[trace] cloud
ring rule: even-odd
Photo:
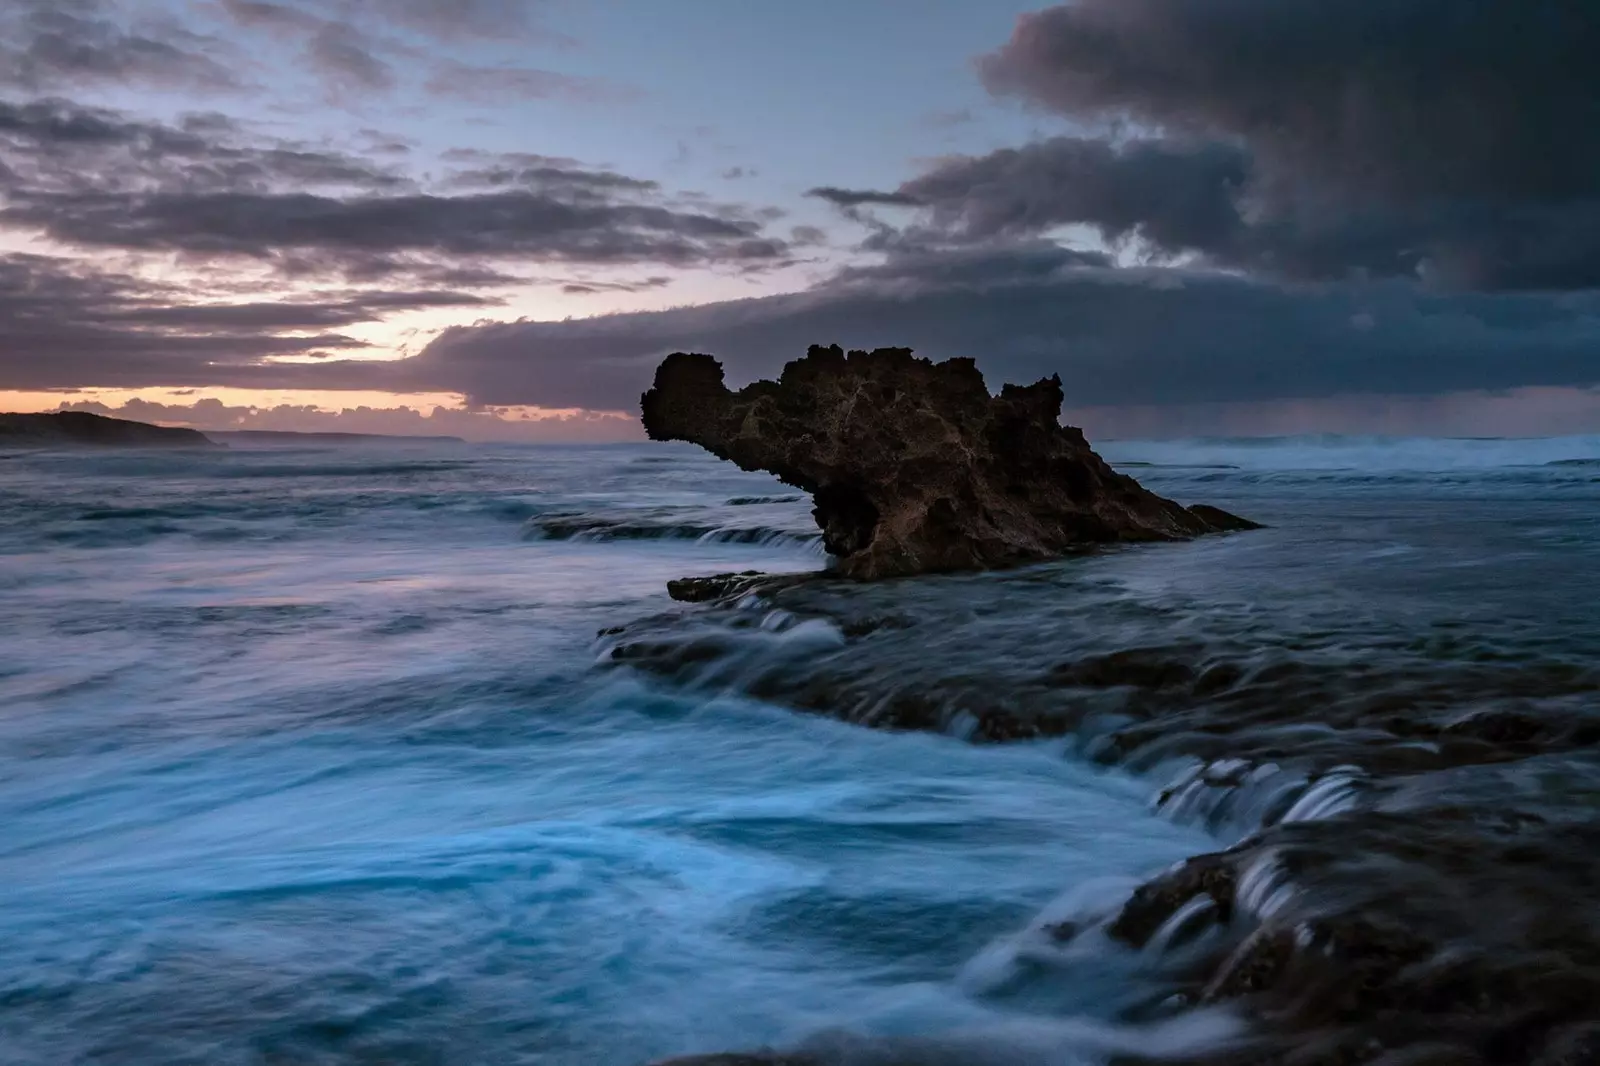
[[[374,280],[386,271],[419,277],[428,272],[495,269],[487,261],[501,259],[593,265],[661,264],[682,267],[725,265],[754,271],[784,264],[791,258],[787,242],[764,232],[769,217],[758,211],[708,202],[686,207],[671,203],[656,183],[545,156],[487,157],[485,166],[453,175],[450,190],[422,191],[389,166],[361,157],[253,137],[217,116],[198,116],[177,125],[133,119],[118,112],[48,100],[19,105],[0,103],[0,226],[36,232],[67,246],[135,253],[179,253],[191,258],[253,260],[294,276],[333,271]]]
[[[840,208],[853,208],[870,205],[885,206],[921,206],[922,202],[910,193],[902,191],[886,191],[851,189],[829,186],[808,189],[806,196],[822,199]]]
[[[327,21],[300,8],[267,0],[219,0],[219,7],[236,22],[247,27],[263,28],[281,33],[294,32],[315,32],[325,26]]]
[[[218,190],[266,190],[291,187],[340,188],[379,191],[410,187],[411,182],[392,169],[362,157],[279,139],[255,137],[227,117],[211,113],[190,114],[171,124],[135,118],[113,109],[89,107],[59,98],[39,98],[21,104],[0,100],[0,191],[13,204],[32,197],[127,194],[168,189],[198,194]]]
[[[36,92],[98,84],[145,85],[163,88],[197,88],[210,91],[239,89],[241,85],[222,57],[229,51],[219,40],[188,31],[170,19],[152,17],[130,23],[120,18],[120,10],[102,0],[9,0],[0,7],[0,85]]]
[[[460,436],[470,440],[515,442],[640,439],[644,436],[636,419],[593,412],[543,413],[538,417],[521,418],[516,412],[435,407],[427,410],[400,403],[393,407],[360,406],[331,410],[312,405],[283,404],[271,406],[228,405],[215,398],[204,398],[189,404],[170,404],[135,398],[114,406],[91,400],[62,403],[59,408],[210,431],[264,430],[269,431],[367,433],[394,435]]]
[[[440,63],[424,87],[436,96],[487,104],[534,99],[558,99],[581,103],[626,102],[640,98],[638,90],[600,78],[572,75],[528,67],[492,67],[476,66],[456,61],[447,61]]]
[[[926,207],[941,235],[971,241],[1031,236],[1068,223],[1093,223],[1108,239],[1119,240],[1137,236],[1166,251],[1227,250],[1245,227],[1236,200],[1249,172],[1249,160],[1240,150],[1223,144],[1136,140],[1118,144],[1094,139],[1060,137],[979,157],[957,157],[908,182],[892,195]]]
[[[774,215],[762,209],[670,195],[656,183],[558,156],[458,151],[447,161],[460,167],[425,185],[384,160],[258,134],[242,124],[208,111],[160,121],[52,97],[19,103],[0,100],[0,234],[60,250],[54,255],[0,254],[0,389],[192,386],[368,388],[404,374],[372,359],[361,328],[412,312],[447,309],[479,319],[503,301],[483,293],[513,287],[554,286],[574,295],[633,293],[662,288],[673,278],[645,267],[720,268],[747,274],[791,263],[790,240],[767,232]]]
[[[1333,3],[1326,0],[1081,0],[1022,17],[1010,42],[980,63],[984,81],[996,93],[1015,95],[1081,124],[1134,131],[1145,154],[1156,136],[1177,155],[1233,161],[1227,178],[1243,178],[1233,197],[1242,228],[1218,227],[1200,249],[1220,263],[1289,278],[1419,277],[1450,287],[1490,289],[1574,289],[1600,286],[1600,139],[1585,134],[1600,118],[1600,7],[1549,0],[1512,5],[1488,0],[1394,0],[1388,3]],[[1073,190],[1041,191],[1051,159],[1076,150],[1061,140],[1012,152],[942,164],[899,191],[954,190],[965,180],[986,174],[991,181],[968,186],[974,205],[963,210],[948,195],[939,206],[958,227],[995,215],[996,205],[1051,205],[1039,218],[1078,213],[1077,221],[1102,226],[1103,198],[1075,201]],[[1201,166],[1175,195],[1226,221],[1216,203],[1218,171]],[[1092,185],[1129,170],[1126,146],[1109,158],[1080,157],[1075,174]],[[1133,228],[1159,235],[1163,218],[1153,201]]]
[[[367,344],[340,331],[404,311],[446,307],[487,310],[497,301],[460,291],[372,291],[324,292],[315,299],[203,301],[184,289],[57,258],[15,254],[0,256],[0,389],[45,389],[163,385],[265,385],[287,387],[313,380],[335,387],[360,387],[366,375],[361,364],[336,359],[326,366],[272,361],[285,357],[359,353]]]
[[[673,280],[669,277],[663,276],[654,276],[635,281],[597,281],[591,280],[562,283],[561,292],[570,295],[588,295],[619,292],[634,293],[669,286]]]
[[[1398,436],[1491,437],[1534,437],[1590,434],[1600,431],[1600,389],[1531,387],[1495,391],[1471,390],[1433,395],[1360,394],[1291,401],[1216,403],[1176,406],[1104,406],[1063,411],[1063,420],[1083,428],[1091,439],[1148,439],[1208,436],[1288,436],[1323,433]]]
[[[0,224],[37,228],[53,240],[81,247],[141,251],[174,251],[209,257],[246,257],[270,261],[301,250],[332,261],[381,253],[429,253],[454,257],[511,257],[584,264],[659,263],[683,267],[727,263],[758,266],[786,260],[786,242],[762,235],[760,222],[643,203],[573,201],[548,192],[517,189],[476,195],[335,196],[306,193],[211,192],[132,195],[87,192],[21,195],[0,212]]]
[[[586,102],[612,102],[636,99],[638,91],[598,78],[567,74],[531,67],[481,66],[438,54],[453,45],[509,40],[570,46],[572,39],[547,27],[542,17],[547,3],[532,0],[219,0],[219,9],[239,26],[302,42],[305,65],[324,82],[338,100],[352,93],[386,93],[401,83],[396,66],[412,69],[422,60],[436,60],[423,88],[435,96],[486,104],[522,99],[561,99]]]
[[[807,292],[640,314],[609,315],[576,321],[505,323],[447,329],[418,356],[392,368],[406,388],[458,391],[478,402],[611,409],[632,406],[661,356],[678,349],[715,352],[741,382],[772,374],[812,343],[838,342],[859,347],[906,344],[931,357],[975,356],[993,384],[1061,373],[1071,405],[1183,404],[1325,397],[1354,392],[1405,394],[1542,385],[1590,385],[1599,379],[1600,297],[1554,299],[1532,294],[1438,294],[1398,282],[1298,287],[1177,269],[1110,269],[1101,257],[1040,244],[1021,249],[905,253],[879,266],[853,269]],[[1372,328],[1354,328],[1352,318],[1369,314]]]
[[[309,66],[333,88],[343,91],[383,92],[393,88],[396,82],[393,66],[375,54],[365,40],[348,24],[326,23],[311,36],[306,46],[306,56]]]
[[[549,0],[220,0],[221,9],[239,24],[285,31],[313,31],[330,22],[357,24],[385,30],[398,29],[442,41],[521,39],[566,46],[574,43],[571,38],[549,28],[542,18],[551,5]]]
[[[517,38],[564,46],[574,44],[571,38],[546,26],[544,16],[553,5],[550,0],[315,0],[318,5],[346,11],[353,10],[369,18],[397,24],[415,32],[443,40],[455,40],[477,38],[493,40]]]

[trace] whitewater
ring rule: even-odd
[[[803,495],[679,445],[537,446],[411,444],[174,452],[36,452],[0,456],[0,1061],[19,1066],[71,1063],[519,1063],[634,1066],[671,1055],[819,1041],[925,1041],[930,1055],[1007,1047],[1005,1062],[1094,1063],[1120,1051],[1183,1051],[1230,1039],[1242,1023],[1224,1014],[1189,1012],[1130,1022],[1161,990],[1141,953],[1100,942],[1052,956],[1041,929],[1113,909],[1139,879],[1251,829],[1157,810],[1160,774],[1101,767],[1073,738],[981,746],[957,736],[873,731],[780,708],[725,685],[676,683],[608,659],[607,633],[646,617],[694,611],[666,598],[669,578],[729,571],[808,571],[825,565]],[[1262,534],[1110,552],[1029,570],[1088,591],[990,626],[995,650],[1096,640],[1129,647],[1164,638],[1176,611],[1188,627],[1250,624],[1382,655],[1470,621],[1506,656],[1554,646],[1600,647],[1593,603],[1600,599],[1600,437],[1513,441],[1316,438],[1106,443],[1102,454],[1158,493],[1226,507],[1271,525]],[[770,631],[760,653],[803,658],[838,646],[844,635],[820,621]],[[961,585],[899,586],[963,611]]]

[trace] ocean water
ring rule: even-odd
[[[1052,951],[1049,924],[1107,913],[1140,878],[1241,831],[1153,810],[1157,778],[1099,766],[1069,740],[974,746],[955,736],[880,732],[782,710],[733,685],[655,675],[609,661],[604,632],[650,616],[692,627],[696,611],[667,600],[668,578],[735,570],[813,570],[824,564],[803,497],[683,446],[535,447],[413,445],[166,453],[37,453],[0,456],[0,1063],[641,1064],[666,1055],[835,1040],[870,1050],[920,1039],[925,1061],[1092,1064],[1119,1050],[1176,1051],[1230,1038],[1240,1024],[1226,1016],[1162,1011],[1159,966],[1105,942]],[[982,578],[888,584],[862,593],[939,620],[948,640],[1002,661],[1015,650],[1138,647],[1184,635],[1405,663],[1600,655],[1600,439],[1448,441],[1318,439],[1107,443],[1101,451],[1160,493],[1227,507],[1272,525],[1260,534],[1122,551],[1030,569],[1031,608],[977,607]],[[840,655],[846,634],[815,620],[772,626],[755,652],[802,665]],[[936,640],[886,648],[878,670],[925,674],[945,651]]]

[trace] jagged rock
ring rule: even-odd
[[[979,569],[1057,557],[1072,550],[1110,542],[1176,540],[1213,532],[1254,528],[1254,524],[1214,508],[1190,509],[1151,493],[1110,467],[1091,449],[1080,430],[1058,423],[1064,394],[1058,376],[1027,386],[1006,385],[993,397],[971,358],[935,363],[895,348],[867,352],[812,346],[805,358],[788,363],[777,381],[759,381],[736,393],[727,389],[721,364],[710,355],[675,353],[665,358],[641,403],[645,428],[652,439],[690,441],[748,470],[764,470],[812,494],[825,546],[845,576],[867,579],[928,572]]]

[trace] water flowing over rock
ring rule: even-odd
[[[1059,424],[1064,391],[1056,375],[1029,386],[1006,385],[993,397],[972,359],[960,358],[934,363],[899,347],[846,353],[839,347],[812,346],[805,357],[788,363],[777,381],[759,381],[735,393],[726,387],[721,363],[708,354],[673,353],[664,360],[641,403],[645,428],[652,439],[691,441],[747,470],[764,470],[812,494],[825,546],[845,576],[868,579],[932,572],[983,569],[1051,558],[1090,546],[1117,542],[1179,540],[1207,533],[1256,528],[1255,524],[1211,507],[1190,509],[1156,495],[1110,467],[1092,450],[1080,430]]]

